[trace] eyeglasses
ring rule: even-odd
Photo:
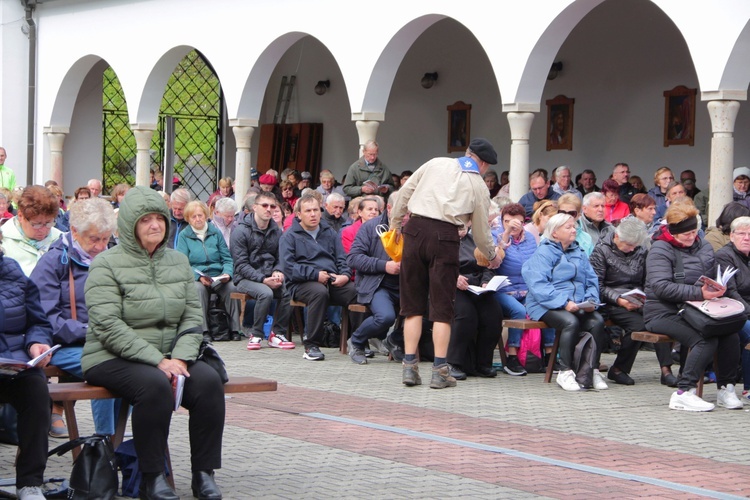
[[[29,225],[30,225],[32,229],[41,229],[46,227],[47,228],[51,228],[55,225],[55,221],[53,219],[53,221],[45,223],[33,223],[29,221]]]
[[[567,211],[562,210],[558,210],[558,214],[565,214],[575,218],[578,216],[578,212],[577,210]]]
[[[257,203],[255,204],[265,209],[269,208],[270,207],[272,209],[276,209],[277,207],[277,205],[275,204],[263,203]]]

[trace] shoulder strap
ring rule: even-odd
[[[678,283],[684,284],[685,281],[685,277],[683,261],[681,253],[678,248],[677,250],[676,248],[675,253],[676,260],[675,261],[675,266],[673,276],[675,281]]]
[[[70,300],[71,318],[75,321],[77,321],[77,310],[75,296],[75,286],[74,279],[72,271],[72,266],[73,265],[69,264],[69,288]]]

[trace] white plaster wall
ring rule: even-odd
[[[28,89],[27,85],[28,67],[28,38],[21,31],[24,15],[24,11],[19,1],[1,0],[0,6],[0,145],[6,148],[8,156],[6,164],[16,172],[17,185],[27,185],[27,101]]]
[[[103,151],[102,104],[103,100],[102,93],[102,73],[107,66],[106,62],[100,62],[86,77],[78,95],[69,134],[66,138],[64,146],[64,156],[63,189],[68,196],[72,195],[76,188],[86,185],[89,179],[93,178],[102,179],[102,161]]]

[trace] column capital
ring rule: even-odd
[[[249,150],[251,146],[252,137],[256,127],[250,126],[244,126],[232,125],[232,131],[234,135],[237,149],[240,150]]]
[[[362,147],[367,141],[372,140],[376,140],[378,129],[379,129],[380,121],[372,120],[357,120],[355,123],[358,132],[359,142],[359,150],[361,154]]]
[[[531,126],[535,117],[535,114],[530,112],[507,112],[507,117],[511,131],[511,137],[512,141],[521,140],[529,141]]]
[[[69,134],[70,132],[70,128],[66,126],[51,126],[47,127],[44,127],[43,132],[45,134]]]
[[[153,132],[153,131],[157,130],[158,126],[156,123],[131,123],[130,126],[132,131],[139,130],[149,130]]]
[[[364,112],[352,113],[352,121],[377,121],[381,122],[385,120],[384,113],[376,112],[368,112],[362,111]]]
[[[228,121],[229,126],[234,127],[259,127],[260,123],[259,119],[255,118],[235,118]]]
[[[737,116],[740,108],[740,103],[735,100],[710,100],[707,105],[712,126],[712,131],[714,134],[721,133],[733,133]]]

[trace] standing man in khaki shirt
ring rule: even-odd
[[[459,230],[471,220],[476,247],[491,261],[489,267],[493,269],[500,265],[502,259],[496,252],[488,223],[489,191],[482,177],[497,160],[496,151],[486,139],[477,138],[471,141],[464,157],[458,158],[435,158],[422,165],[408,180],[402,188],[393,212],[391,227],[403,233],[404,245],[400,277],[401,314],[406,318],[404,327],[405,347],[402,382],[408,386],[421,385],[416,355],[422,328],[422,317],[427,314],[433,323],[433,339],[435,356],[430,387],[438,389],[456,386],[456,379],[450,376],[446,359],[454,310],[456,287],[459,271]],[[402,228],[402,221],[408,210],[411,214],[408,224]]]

